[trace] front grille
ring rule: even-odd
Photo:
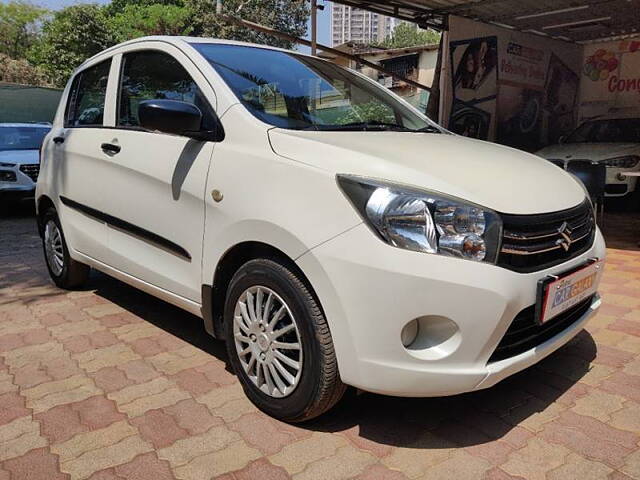
[[[37,182],[38,177],[40,168],[41,167],[37,164],[26,164],[24,165],[20,165],[19,169],[25,174],[31,178],[33,182]]]
[[[595,231],[595,225],[592,208],[587,199],[583,204],[568,210],[548,214],[530,215],[518,215],[502,214],[503,226],[503,240],[498,260],[498,265],[517,272],[526,273],[537,271],[560,264],[585,252],[593,243]]]
[[[582,317],[589,309],[594,299],[593,295],[540,326],[535,317],[535,305],[526,308],[517,315],[489,360],[490,363],[516,356],[541,344],[568,328]]]

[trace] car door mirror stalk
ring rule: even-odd
[[[221,127],[211,130],[184,131],[180,133],[180,134],[191,138],[198,141],[209,141],[218,142],[224,140],[224,132]]]

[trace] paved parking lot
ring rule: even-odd
[[[366,394],[349,396],[335,411],[309,424],[293,427],[265,417],[248,402],[234,376],[227,370],[223,343],[207,338],[199,319],[99,273],[94,274],[85,292],[58,291],[48,280],[34,223],[28,212],[0,219],[0,480],[69,478],[76,479],[252,479],[430,479],[640,479],[640,253],[633,235],[640,239],[640,223],[618,218],[607,219],[607,230],[613,233],[603,286],[604,307],[598,317],[573,342],[538,365],[484,392],[439,399],[399,399]]]

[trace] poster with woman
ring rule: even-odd
[[[478,103],[496,96],[497,74],[497,37],[492,37],[476,38],[462,41],[452,42],[450,48],[452,59],[453,70],[454,94],[456,99],[468,103]]]
[[[492,116],[495,114],[498,76],[497,69],[497,37],[491,36],[456,41],[450,43],[450,48],[453,85],[453,105],[449,122],[449,128],[456,133],[463,135],[481,139],[488,139]]]

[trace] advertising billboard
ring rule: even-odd
[[[455,133],[493,141],[531,151],[555,141],[576,127],[578,116],[578,103],[582,62],[582,46],[507,29],[459,17],[452,16],[449,21],[447,67],[443,73],[446,80],[442,122]]]

